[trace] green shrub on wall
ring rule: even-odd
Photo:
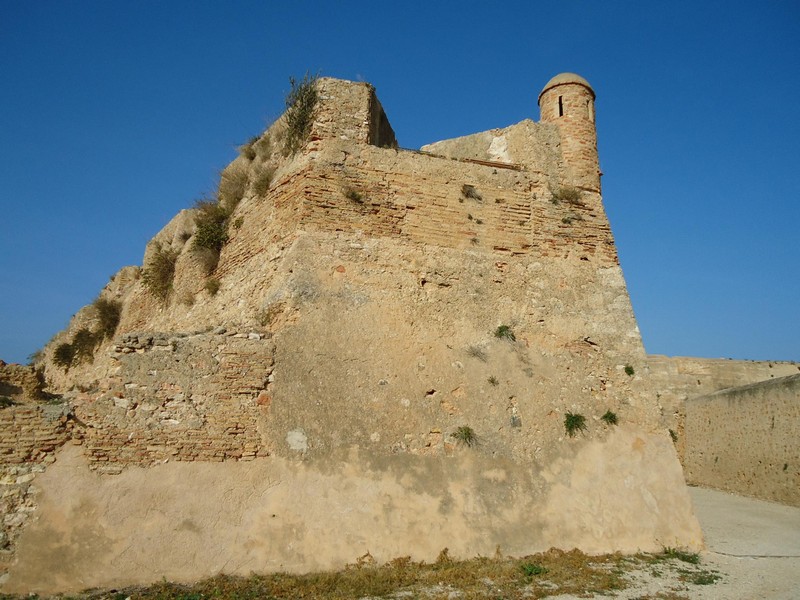
[[[177,251],[157,245],[143,271],[142,277],[142,281],[146,289],[157,298],[165,302],[169,297],[172,291],[173,282],[176,262],[179,255]]]
[[[286,135],[284,139],[284,155],[288,156],[294,154],[303,146],[309,135],[319,97],[316,87],[318,77],[307,73],[299,83],[294,77],[290,78],[291,89],[286,98],[286,111],[285,116],[287,128]]]

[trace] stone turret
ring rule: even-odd
[[[538,98],[540,110],[540,122],[557,124],[561,133],[561,152],[567,168],[564,184],[595,192],[600,192],[600,177],[595,120],[595,94],[589,83],[583,78],[573,73],[562,73],[552,78],[544,87]]]

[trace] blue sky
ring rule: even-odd
[[[537,95],[549,78],[563,70],[579,73],[591,82],[597,94],[597,119],[604,199],[647,352],[659,354],[770,360],[800,360],[798,233],[800,226],[800,4],[794,0],[701,2],[572,1],[548,2],[112,2],[0,1],[0,174],[3,223],[0,249],[0,359],[21,362],[42,345],[124,265],[141,264],[145,243],[178,211],[215,187],[217,172],[236,156],[236,147],[281,114],[289,77],[312,73],[374,83],[401,145],[407,148],[538,117]]]

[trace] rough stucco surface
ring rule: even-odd
[[[64,446],[55,464],[37,479],[40,512],[20,543],[18,563],[12,567],[3,591],[45,593],[151,582],[162,579],[187,582],[218,572],[248,574],[253,571],[302,571],[341,567],[369,551],[380,562],[412,552],[414,558],[432,560],[444,546],[455,556],[492,555],[498,545],[505,554],[522,555],[556,546],[608,550],[608,538],[620,551],[655,550],[678,541],[697,550],[703,542],[682,477],[664,436],[647,436],[622,427],[604,442],[570,441],[572,460],[557,461],[544,471],[535,471],[522,464],[484,459],[465,449],[448,458],[402,456],[374,458],[354,448],[345,456],[307,463],[271,457],[238,464],[168,463],[149,469],[131,468],[113,477],[91,472],[78,447]],[[550,481],[551,491],[543,496],[538,490],[542,481]]]
[[[800,507],[800,442],[798,436],[800,429],[800,375],[793,375],[720,392],[688,401],[686,405],[686,479],[691,484],[703,485],[730,492]]]

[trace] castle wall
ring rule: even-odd
[[[195,226],[190,211],[177,216],[151,241],[178,251],[172,297],[159,301],[135,278],[117,291],[124,305],[116,339],[98,350],[93,360],[55,378],[74,408],[76,448],[68,447],[43,476],[39,521],[26,532],[5,589],[37,591],[171,579],[191,580],[209,573],[340,567],[368,550],[380,561],[407,554],[428,560],[446,545],[457,557],[495,551],[523,554],[557,545],[595,552],[703,545],[673,446],[661,422],[647,376],[646,359],[599,193],[588,191],[568,202],[555,199],[552,186],[566,178],[557,128],[525,122],[475,140],[488,143],[492,160],[380,148],[394,137],[370,86],[323,78],[318,89],[321,99],[306,148],[291,158],[263,147],[279,144],[285,123],[280,119],[259,142],[261,150],[239,156],[229,169],[245,175],[247,191],[236,209],[214,272],[202,273],[191,244]],[[267,167],[275,171],[271,185],[256,192],[255,179]],[[582,415],[584,428],[567,432],[566,415]],[[211,277],[220,285],[213,293],[205,287]],[[458,434],[465,429],[472,432],[469,445]]]
[[[70,439],[71,424],[67,419],[63,406],[25,404],[0,408],[0,577],[6,571],[13,561],[17,541],[35,510],[35,489],[33,482],[46,466],[54,462],[56,450]]]
[[[685,420],[685,405],[691,399],[712,394],[719,391],[800,373],[800,365],[796,363],[776,361],[754,361],[684,357],[668,357],[660,355],[648,355],[646,360],[650,380],[658,399],[658,403],[663,416],[665,427],[675,432],[677,439],[676,443],[681,460],[685,465],[686,447]]]
[[[76,427],[75,435],[82,442],[89,466],[103,473],[118,473],[128,465],[150,465],[166,461],[200,461],[249,460],[270,454],[262,442],[258,420],[270,399],[267,389],[273,366],[273,350],[269,341],[256,336],[230,334],[224,333],[191,335],[159,334],[126,334],[113,349],[113,359],[118,365],[113,376],[99,381],[96,388],[74,397],[75,414],[82,427]]]
[[[734,493],[792,505],[800,507],[800,443],[796,434],[800,428],[800,373],[719,392],[688,400],[686,404],[686,441],[685,470],[687,483],[710,487]]]
[[[164,463],[149,469],[130,468],[113,477],[91,472],[78,448],[66,447],[56,463],[36,480],[40,489],[38,519],[29,525],[3,591],[13,593],[75,592],[90,587],[113,588],[159,581],[191,582],[219,572],[246,576],[254,572],[329,570],[341,568],[368,553],[381,564],[403,555],[432,562],[445,546],[453,558],[492,556],[498,549],[505,555],[522,556],[556,546],[602,552],[612,547],[627,552],[660,550],[663,545],[699,548],[703,541],[676,461],[667,460],[670,441],[620,428],[607,441],[578,446],[539,474],[525,466],[484,457],[463,448],[453,457],[377,456],[354,447],[347,455],[317,462],[271,457],[236,463]],[[546,492],[540,488],[544,480],[550,481]]]

